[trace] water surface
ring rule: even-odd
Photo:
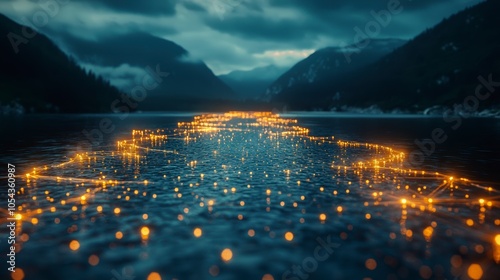
[[[416,117],[394,118],[347,116],[334,117],[300,113],[287,115],[235,113],[197,116],[193,114],[147,114],[122,117],[105,115],[29,116],[2,119],[2,130],[9,132],[1,140],[3,147],[2,160],[16,165],[18,174],[18,212],[23,217],[18,223],[18,265],[27,279],[151,279],[159,275],[164,279],[415,279],[423,278],[458,279],[481,275],[483,279],[493,279],[500,271],[500,228],[498,176],[500,121],[495,119],[468,119],[456,130],[441,119]],[[446,131],[449,138],[419,165],[408,163],[408,154],[419,149],[413,141],[428,138],[437,126]],[[82,130],[98,135],[94,130],[107,117],[116,129],[99,137],[86,138]],[[2,252],[7,250],[6,243],[1,243]]]

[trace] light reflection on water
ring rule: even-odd
[[[104,279],[132,277],[139,279],[161,275],[162,279],[294,279],[433,278],[492,277],[500,272],[499,191],[489,185],[429,170],[413,170],[408,167],[403,153],[386,146],[341,140],[331,135],[315,135],[297,121],[268,113],[228,113],[195,117],[192,121],[178,123],[176,128],[134,130],[128,138],[120,138],[116,145],[104,146],[96,152],[78,154],[63,162],[55,156],[49,160],[52,164],[38,167],[23,179],[20,201],[22,217],[18,233],[22,244],[18,264],[28,279]]]

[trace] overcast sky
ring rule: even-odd
[[[226,73],[233,70],[243,70],[271,64],[290,66],[320,48],[353,43],[355,34],[355,26],[364,30],[366,25],[374,19],[372,11],[386,10],[388,3],[396,0],[143,0],[1,0],[0,11],[18,22],[23,23],[23,19],[36,20],[32,25],[38,26],[36,16],[41,9],[41,3],[50,3],[56,1],[65,3],[51,15],[46,26],[39,28],[42,33],[48,33],[56,42],[68,34],[83,40],[99,41],[104,40],[106,36],[141,31],[173,41],[188,50],[193,57],[201,59],[217,74]],[[400,0],[401,12],[393,15],[387,26],[381,28],[376,38],[398,38],[409,39],[427,28],[439,23],[442,19],[467,7],[482,2],[478,0]]]

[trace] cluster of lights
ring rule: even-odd
[[[337,140],[333,136],[325,137],[310,136],[308,129],[297,125],[297,120],[284,118],[269,112],[231,112],[223,114],[210,114],[197,116],[190,122],[182,122],[168,135],[166,130],[132,130],[131,139],[117,141],[117,151],[109,152],[81,153],[58,165],[38,167],[26,175],[26,187],[20,188],[19,194],[31,194],[30,199],[19,206],[17,220],[37,226],[40,220],[37,216],[45,212],[56,212],[65,215],[92,206],[99,215],[123,215],[122,208],[105,205],[92,205],[95,198],[99,193],[112,193],[116,200],[125,203],[135,197],[157,198],[157,194],[149,191],[146,187],[166,179],[166,173],[149,180],[137,177],[125,180],[111,179],[100,170],[95,178],[79,178],[61,175],[49,175],[51,170],[57,171],[75,165],[85,168],[94,168],[100,164],[106,166],[108,157],[119,157],[123,163],[132,162],[139,168],[149,153],[171,154],[175,157],[180,155],[177,151],[166,149],[170,141],[197,141],[204,137],[221,142],[221,132],[226,131],[230,142],[235,133],[258,132],[260,139],[268,139],[276,146],[288,139],[297,145],[305,143],[312,145],[333,145],[344,151],[353,150],[362,150],[365,159],[333,158],[329,168],[337,178],[353,178],[341,188],[334,185],[318,187],[319,192],[332,198],[354,192],[366,198],[363,206],[367,209],[362,215],[368,221],[376,218],[376,212],[368,213],[370,209],[382,206],[401,208],[400,235],[411,241],[417,233],[430,243],[439,225],[436,221],[418,230],[413,226],[408,225],[409,216],[424,213],[439,216],[443,221],[455,213],[448,210],[457,205],[479,209],[477,219],[467,218],[462,222],[467,229],[491,244],[493,261],[500,264],[500,235],[474,226],[486,223],[486,212],[499,206],[498,191],[461,177],[457,179],[443,174],[405,167],[405,154],[390,147],[376,144]],[[196,202],[183,208],[177,216],[177,220],[182,221],[197,207],[212,213],[218,205],[217,199],[197,193],[196,189],[206,183],[204,172],[196,175],[199,181],[167,190],[174,199],[182,200],[186,194],[182,188],[189,188]],[[305,214],[307,205],[311,200],[304,194],[290,201],[281,200],[284,191],[268,188],[262,192],[266,206],[265,211],[270,212],[272,207],[292,207]],[[350,210],[347,205],[335,205],[330,212],[318,213],[314,222],[327,225],[336,216],[348,214]],[[54,181],[58,184],[71,186],[63,197],[52,195],[49,188],[42,194],[32,195],[45,180]],[[452,260],[457,275],[465,270],[471,279],[480,279],[483,273],[481,265],[476,263],[468,264]],[[144,243],[154,238],[154,228],[147,224],[150,216],[146,213],[140,213],[145,224],[136,229],[136,234]],[[251,185],[226,187],[228,178],[220,182],[210,182],[210,189],[221,191],[220,195],[232,195]],[[220,251],[220,259],[225,263],[230,263],[236,256],[231,248],[225,248]],[[292,244],[299,234],[287,229],[281,236],[284,241]],[[203,160],[194,159],[187,162],[187,166],[194,172],[203,165]],[[284,182],[289,182],[293,176],[301,171],[286,169],[282,171]],[[193,238],[202,239],[206,236],[201,226],[192,228]],[[67,244],[70,251],[78,251],[83,245],[74,238]],[[95,267],[101,261],[98,255],[93,254],[88,257],[88,263]],[[374,270],[378,267],[375,259],[366,259],[365,266],[369,270]],[[253,239],[259,233],[253,228],[249,228],[245,235]],[[250,203],[241,200],[234,204],[243,211]],[[125,231],[119,230],[114,233],[115,240],[124,239]],[[213,275],[219,275],[219,266],[213,265],[208,272]],[[162,279],[158,272],[151,272],[147,279]],[[429,274],[426,267],[422,267],[420,275],[423,279]],[[276,234],[267,226],[264,230],[273,239]],[[235,219],[242,222],[248,214],[238,214]],[[308,182],[299,180],[293,183],[299,188]],[[181,182],[185,174],[179,174],[174,180]],[[18,232],[25,240],[29,240],[27,233]],[[495,226],[500,226],[500,217],[494,220]],[[118,171],[119,166],[109,166],[110,170]],[[474,197],[479,192],[484,192],[484,197]],[[228,166],[224,164],[220,169],[227,172]],[[72,233],[79,229],[72,227],[67,230]],[[396,234],[391,232],[390,239],[396,239]],[[342,233],[340,237],[345,240],[348,234]],[[272,279],[272,275],[266,274],[263,278]],[[245,176],[251,178],[255,174],[251,172]],[[300,218],[301,225],[306,222],[305,218]],[[387,189],[387,185],[392,185],[394,189]],[[33,205],[48,205],[40,208]],[[220,150],[213,153],[216,158]],[[53,223],[61,222],[58,217]],[[240,160],[245,163],[245,156]],[[448,207],[447,211],[439,210]]]

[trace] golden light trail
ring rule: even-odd
[[[19,222],[38,227],[64,223],[64,218],[70,217],[75,219],[126,218],[134,219],[149,226],[136,225],[132,232],[123,227],[116,227],[108,236],[115,243],[121,243],[133,236],[143,241],[156,238],[151,232],[158,217],[148,208],[141,209],[135,216],[128,206],[161,203],[169,199],[182,206],[167,218],[179,224],[188,224],[195,215],[214,215],[229,208],[238,210],[224,217],[242,225],[253,218],[253,211],[275,216],[278,212],[298,214],[290,224],[311,224],[326,227],[357,215],[367,224],[372,224],[385,217],[383,212],[393,212],[400,216],[393,221],[398,228],[385,235],[391,240],[422,240],[433,243],[443,231],[441,225],[453,225],[484,243],[470,248],[478,253],[500,264],[500,220],[496,214],[500,205],[500,191],[483,182],[461,178],[460,174],[451,175],[409,167],[405,153],[384,145],[341,140],[333,136],[311,136],[309,129],[299,126],[297,120],[282,117],[270,112],[230,112],[222,114],[207,114],[194,117],[190,122],[178,122],[176,129],[133,129],[129,139],[118,140],[112,150],[78,153],[59,164],[35,167],[19,179],[26,185],[18,193],[26,197],[15,217]],[[276,153],[303,151],[301,147],[305,149],[321,148],[327,161],[320,163],[327,167],[320,172],[310,171],[320,164],[315,162],[297,163],[291,153],[288,164],[278,166],[279,174],[273,174],[263,165],[249,170],[244,168],[259,151],[250,150],[255,141],[265,143],[268,149]],[[296,242],[301,232],[292,227],[286,232],[268,229],[251,225],[244,227],[242,235],[249,240],[276,237],[289,246]],[[452,266],[462,269],[471,279],[480,279],[485,272],[480,264],[471,264],[455,257],[450,261]],[[238,163],[227,161],[224,149],[239,134],[254,133],[255,138],[242,136],[242,150],[237,152]],[[205,147],[209,151],[206,159],[186,153],[187,148],[208,138],[214,145]],[[197,228],[189,227],[186,232],[198,242],[208,239],[214,232],[196,222]],[[174,163],[182,163],[188,172],[179,174],[169,173],[168,167]],[[233,250],[225,247],[218,257],[228,264],[233,258]],[[86,262],[93,266],[103,262],[97,255],[86,255]],[[369,258],[365,262],[365,269],[372,270],[377,269],[377,260]],[[142,172],[149,166],[161,166],[156,175]],[[70,251],[79,251],[80,242],[73,239],[69,244]],[[317,205],[317,201],[329,201],[315,212],[306,205]],[[317,176],[331,177],[331,182],[312,183]],[[21,241],[30,243],[29,233],[22,230],[18,234],[27,233]],[[248,196],[246,192],[255,188],[258,193],[255,197]],[[354,197],[359,200],[359,206],[344,198]],[[352,235],[346,230],[340,234],[348,240]],[[81,230],[70,225],[67,231],[72,233]],[[419,274],[426,276],[430,273],[423,267]],[[162,279],[152,271],[150,279]],[[209,270],[216,276],[220,271],[216,268]],[[263,180],[263,186],[258,186],[256,180]],[[183,144],[170,147],[173,142]],[[339,154],[329,153],[333,149]],[[218,164],[209,165],[212,160]],[[56,187],[48,188],[47,183]]]

